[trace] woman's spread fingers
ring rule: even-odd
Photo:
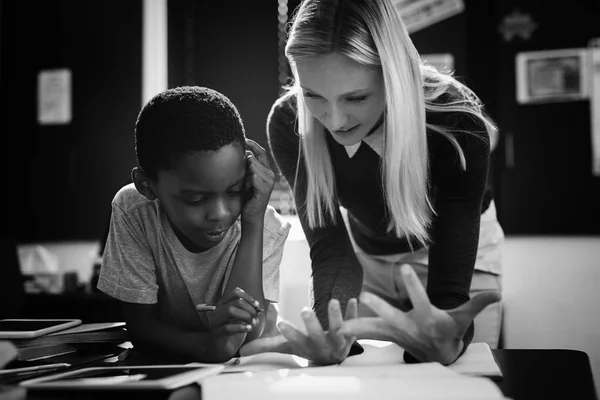
[[[423,285],[412,267],[407,264],[401,265],[402,278],[412,304],[415,311],[420,312],[429,310],[431,304],[425,289]]]
[[[309,341],[307,335],[305,334],[288,321],[282,320],[277,324],[277,328],[290,344],[294,350],[297,350],[298,348],[302,348],[306,350],[310,349]],[[297,351],[295,351],[295,354],[298,354]],[[306,352],[303,353],[306,354]]]
[[[240,348],[239,352],[241,356],[247,356],[261,353],[270,352],[289,353],[290,349],[287,339],[282,335],[277,335],[271,337],[263,338],[259,338],[249,342],[245,344]]]
[[[379,297],[371,293],[363,292],[360,296],[360,301],[367,306],[372,310],[380,317],[386,321],[390,323],[396,323],[400,322],[406,318],[405,314],[401,311],[397,309]]]
[[[338,332],[347,337],[352,337],[360,339],[391,340],[392,339],[389,327],[381,318],[375,317],[365,317],[363,318],[355,318],[345,321]]]
[[[328,309],[329,329],[331,331],[337,331],[341,326],[343,322],[343,318],[340,305],[339,300],[335,299],[331,299],[328,305]]]
[[[337,349],[343,348],[347,343],[346,337],[338,332],[342,325],[344,321],[339,301],[336,299],[331,299],[328,306],[329,330],[327,334],[332,341],[335,345]]]
[[[355,318],[358,316],[358,303],[356,298],[351,298],[348,302],[346,310],[346,313],[345,320]]]
[[[304,322],[309,340],[316,346],[316,349],[324,349],[327,347],[327,343],[326,336],[318,319],[313,311],[308,308],[304,308],[301,313],[301,316]]]
[[[501,293],[496,291],[486,291],[477,294],[467,302],[455,309],[449,312],[452,317],[459,323],[461,327],[468,327],[475,317],[488,306],[501,300]]]

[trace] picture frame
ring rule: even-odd
[[[584,100],[589,98],[589,73],[588,52],[584,47],[574,49],[566,49],[518,53],[516,60],[516,83],[517,103],[522,104],[533,104]]]

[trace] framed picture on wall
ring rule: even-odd
[[[516,58],[516,83],[517,101],[521,104],[556,102],[583,100],[589,98],[588,75],[589,69],[586,49],[562,49],[560,50],[542,51],[519,53]]]

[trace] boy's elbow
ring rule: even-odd
[[[236,341],[229,340],[223,345],[214,344],[205,350],[207,351],[202,351],[195,356],[196,362],[207,363],[223,363],[227,362],[233,358],[237,356],[240,346]]]

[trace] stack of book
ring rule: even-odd
[[[27,339],[15,339],[11,340],[18,351],[18,360],[27,361],[32,361],[55,356],[72,353],[76,351],[84,345],[99,344],[119,344],[130,341],[124,322],[109,322],[107,323],[84,323],[75,327],[33,338]]]

